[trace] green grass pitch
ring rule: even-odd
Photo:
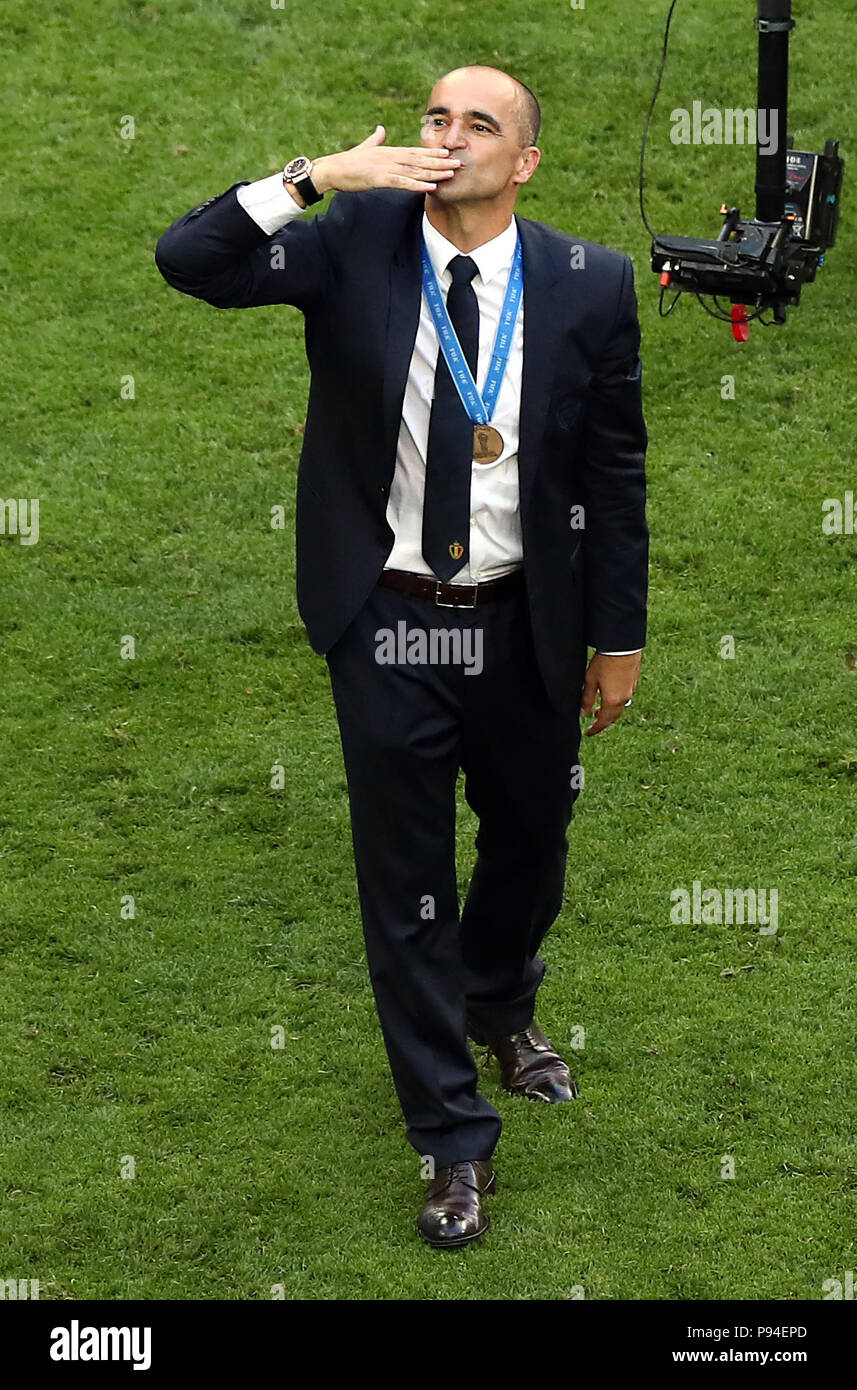
[[[821,1298],[823,1281],[855,1268],[857,669],[856,537],[822,533],[822,502],[857,489],[854,434],[855,251],[849,170],[838,245],[784,329],[755,330],[743,346],[687,299],[662,322],[635,193],[639,142],[661,48],[667,0],[498,0],[487,8],[450,0],[290,0],[279,10],[263,0],[60,0],[47,8],[6,0],[0,16],[4,78],[1,498],[39,498],[39,542],[0,536],[0,1278],[39,1278],[42,1298],[301,1300],[614,1299]],[[564,911],[548,939],[539,1019],[582,1079],[581,1100],[554,1110],[507,1097],[489,1069],[483,1086],[504,1117],[490,1236],[469,1250],[441,1255],[421,1245],[413,1227],[423,1190],[390,1079],[363,957],[341,757],[325,662],[311,652],[294,601],[292,517],[307,384],[300,312],[290,308],[222,313],[170,291],[153,264],[156,237],[176,216],[240,179],[262,177],[300,151],[315,155],[353,145],[382,121],[392,144],[417,143],[421,105],[438,75],[469,60],[503,66],[534,86],[544,103],[543,162],[518,211],[633,256],[642,322],[652,541],[650,632],[638,697],[619,725],[584,745],[586,787],[573,820]],[[647,160],[647,213],[660,231],[714,236],[724,198],[753,214],[753,151],[669,144],[672,107],[755,104],[753,5],[719,0],[716,28],[706,5],[682,0]],[[855,94],[831,60],[831,22],[844,54],[854,6],[810,0],[795,5],[790,125],[801,148],[853,131]],[[670,922],[670,891],[692,885],[777,889],[779,929]],[[459,838],[462,889],[473,862],[474,821],[461,799]]]

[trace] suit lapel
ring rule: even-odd
[[[415,194],[412,214],[406,219],[403,231],[390,265],[389,298],[383,391],[384,409],[384,458],[394,462],[409,368],[419,323],[422,292],[420,253],[420,239],[424,201],[421,195]]]
[[[524,287],[524,336],[518,461],[521,508],[523,514],[538,464],[546,414],[557,363],[557,350],[561,325],[561,317],[554,287],[560,276],[546,236],[537,223],[517,217],[522,244]]]

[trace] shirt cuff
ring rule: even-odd
[[[636,654],[644,649],[641,648],[639,649],[633,649],[632,651],[608,652],[598,648],[596,654],[611,656],[620,656]]]
[[[275,174],[241,186],[236,191],[236,197],[243,208],[262,230],[271,235],[301,214],[306,209],[300,206],[283,185],[282,171]]]

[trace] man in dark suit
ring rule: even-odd
[[[271,178],[239,183],[176,221],[159,239],[156,262],[170,285],[222,309],[286,303],[302,309],[312,382],[297,488],[297,587],[299,608],[313,648],[327,657],[347,776],[357,877],[369,970],[392,1074],[412,1142],[431,1181],[417,1228],[431,1246],[453,1249],[483,1235],[501,1117],[480,1093],[468,1036],[498,1058],[502,1083],[511,1093],[555,1104],[578,1094],[568,1068],[534,1019],[535,996],[546,969],[537,949],[561,908],[571,812],[580,787],[580,718],[596,713],[587,737],[618,719],[636,687],[645,640],[648,544],[639,328],[630,258],[514,214],[517,193],[539,166],[539,104],[529,88],[496,69],[476,65],[447,74],[430,93],[419,148],[389,148],[381,127],[354,149],[312,160],[299,156]],[[478,821],[477,863],[460,912],[455,867],[455,797],[458,772]],[[338,190],[327,212],[311,219],[300,216],[329,190]]]

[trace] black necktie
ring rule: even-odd
[[[422,533],[422,555],[440,580],[449,581],[469,560],[470,490],[473,449],[473,425],[462,403],[442,351],[439,347],[428,439]],[[478,361],[479,307],[471,282],[478,269],[472,258],[458,255],[449,263],[453,279],[447,294],[447,311],[475,381]]]

